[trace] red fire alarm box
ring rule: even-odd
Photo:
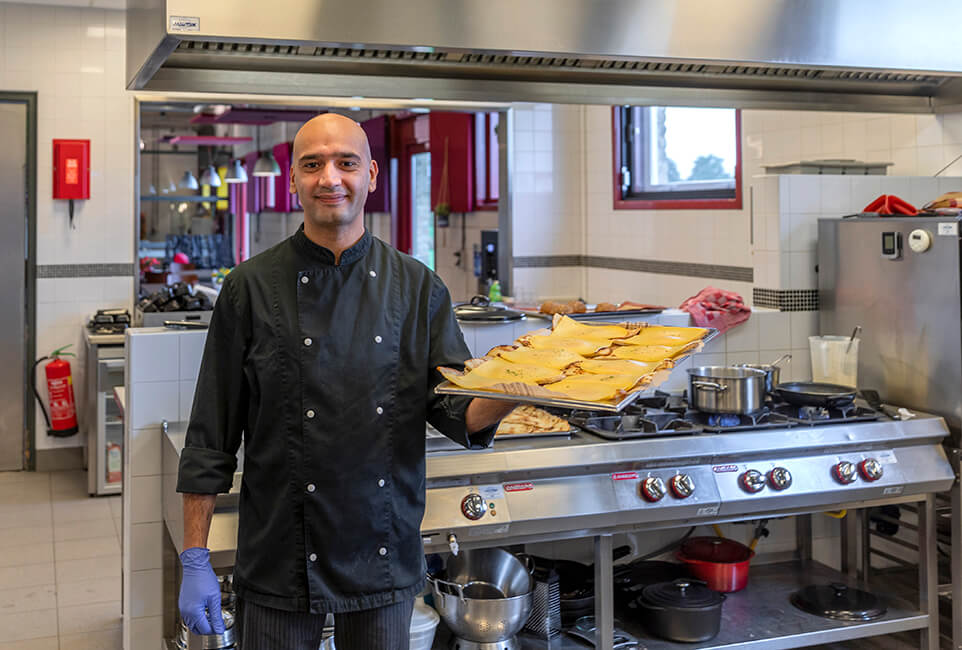
[[[90,140],[53,139],[53,198],[69,200],[90,198]]]

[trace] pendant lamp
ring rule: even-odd
[[[202,185],[207,185],[211,187],[217,187],[221,186],[221,179],[213,165],[208,165],[203,170],[199,179],[199,183]]]
[[[227,183],[246,183],[248,180],[248,175],[239,159],[231,162],[228,168],[228,172],[225,178]]]
[[[185,171],[178,184],[178,188],[194,190],[200,189],[197,179],[190,170]]]
[[[279,165],[274,157],[272,152],[268,151],[263,151],[256,162],[252,173],[254,176],[269,177],[278,176],[282,173]]]

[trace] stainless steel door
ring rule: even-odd
[[[819,269],[820,327],[822,334],[849,334],[856,324],[863,326],[859,354],[858,387],[878,389],[884,401],[942,415],[957,438],[962,427],[962,316],[960,310],[960,223],[952,218],[864,218],[819,221],[818,257]],[[931,247],[923,252],[914,252],[910,246],[910,234],[918,228],[931,234]],[[901,254],[894,258],[883,256],[883,232],[901,236]]]
[[[6,370],[0,374],[0,470],[23,469],[24,411],[25,384],[24,377],[26,284],[25,279],[27,204],[26,190],[27,140],[27,105],[22,103],[0,103],[0,140],[3,144],[3,153],[0,157],[0,274],[4,280],[0,284],[0,302],[5,306],[0,311],[0,331],[2,335],[0,346],[0,366]]]

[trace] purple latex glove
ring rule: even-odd
[[[178,603],[181,616],[189,630],[197,634],[222,634],[225,630],[221,606],[220,587],[209,561],[209,552],[208,548],[192,547],[180,554],[183,570],[183,574]]]

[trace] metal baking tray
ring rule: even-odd
[[[500,392],[460,388],[445,379],[435,389],[436,394],[446,394],[470,397],[478,397],[497,400],[567,409],[619,412],[629,405],[636,399],[646,392],[645,390],[637,391],[628,395],[617,403],[611,403],[597,402],[560,397],[556,398],[537,396],[516,395]]]
[[[566,430],[560,431],[523,433],[513,434],[495,434],[494,440],[503,440],[526,439],[536,438],[559,437],[570,437],[579,430],[573,427]]]
[[[500,392],[462,388],[444,379],[440,384],[435,387],[435,393],[455,395],[469,397],[476,397],[566,409],[618,412],[622,411],[639,397],[652,395],[656,386],[652,386],[627,395],[619,403],[590,401],[559,397],[555,398],[536,396],[516,395]],[[718,335],[718,329],[708,328],[708,332],[702,339],[703,345]],[[690,351],[675,358],[676,365],[691,355]]]
[[[650,309],[641,309],[601,312],[594,312],[563,314],[577,321],[606,320],[613,322],[620,322],[618,318],[625,317],[630,317],[642,315],[661,314],[666,309],[654,308]],[[522,311],[528,317],[551,321],[555,315],[542,313],[536,310],[514,308],[518,311]]]

